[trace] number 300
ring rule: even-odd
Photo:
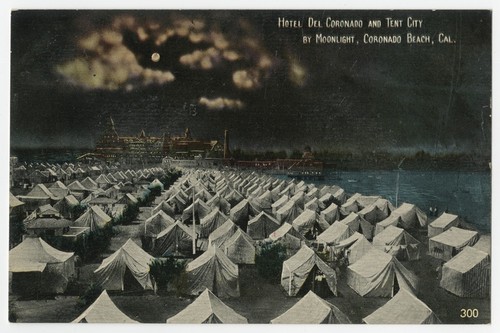
[[[479,312],[478,309],[461,309],[460,312],[460,318],[476,318],[479,316]]]

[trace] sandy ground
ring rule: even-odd
[[[420,278],[418,297],[432,309],[443,323],[470,324],[482,324],[490,322],[490,299],[469,299],[457,297],[440,288],[435,269],[439,265],[439,261],[425,254],[421,260],[402,263]],[[268,323],[272,319],[280,315],[296,303],[299,299],[285,296],[279,285],[268,283],[259,276],[254,266],[242,266],[240,270],[240,298],[223,300],[226,304],[248,319],[249,323]],[[144,323],[164,323],[169,318],[182,310],[194,300],[187,298],[179,298],[175,296],[161,296],[148,292],[143,294],[109,293],[117,306],[131,318]],[[71,322],[84,310],[77,306],[77,296],[60,296],[36,300],[17,300],[11,296],[13,308],[20,322]],[[349,317],[353,323],[361,323],[362,319],[387,302],[389,298],[363,298],[356,294],[351,288],[347,286],[344,272],[337,283],[340,296],[325,299],[335,305]],[[109,249],[104,257],[114,252],[130,238],[140,245],[139,233],[145,219],[150,216],[151,208],[144,208],[136,221],[130,225],[116,227],[118,233],[113,239]],[[94,271],[100,263],[90,263],[81,268],[80,282],[84,284],[90,283]],[[460,319],[461,308],[479,309],[479,317],[475,319]],[[427,241],[423,234],[418,239],[424,242],[423,247],[427,247]]]

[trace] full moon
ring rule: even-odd
[[[158,62],[160,59],[160,54],[156,52],[152,54],[151,59],[154,62]]]

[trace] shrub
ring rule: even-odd
[[[279,283],[281,276],[282,267],[283,263],[286,259],[286,247],[279,243],[268,243],[260,246],[257,252],[255,262],[257,270],[262,277],[267,280],[274,283]]]
[[[10,217],[9,237],[9,241],[11,245],[11,247],[13,247],[18,244],[22,241],[22,235],[27,232],[26,231],[23,221],[23,217],[20,215],[15,215]]]
[[[79,204],[75,206],[71,209],[71,215],[73,220],[75,220],[79,218],[85,212],[87,208],[85,205]]]
[[[117,225],[118,224],[129,224],[133,222],[137,217],[140,211],[139,206],[138,204],[128,204],[121,215],[113,220],[113,224]]]
[[[187,264],[185,260],[183,260],[172,258],[165,259],[154,259],[150,264],[150,273],[153,277],[156,283],[158,289],[168,290],[169,284],[174,287],[175,287],[178,293],[181,293],[184,288],[185,272],[185,268]]]
[[[161,186],[159,185],[155,186],[149,187],[148,188],[150,191],[150,196],[154,198],[155,197],[157,197],[161,195]]]
[[[80,296],[77,303],[79,307],[86,307],[90,305],[99,297],[103,290],[101,286],[93,282],[84,290],[84,291],[82,295],[80,295]]]
[[[146,189],[138,199],[138,206],[142,207],[149,206],[152,202],[154,200],[154,196],[151,195],[151,191],[148,189]]]
[[[42,235],[42,238],[49,244],[59,250],[69,252],[74,252],[84,261],[89,261],[96,258],[108,248],[111,242],[111,238],[115,235],[112,226],[109,225],[102,229],[98,229],[90,233],[86,236],[81,237],[76,240],[74,240],[58,236]]]
[[[162,177],[161,177],[160,181],[164,186],[165,189],[167,189],[178,179],[182,176],[182,172],[179,170],[173,169],[169,169],[171,170],[167,170],[166,174]]]

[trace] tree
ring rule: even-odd
[[[281,276],[282,267],[283,263],[286,259],[286,247],[279,243],[268,243],[260,246],[257,251],[255,262],[258,271],[261,276],[265,279],[271,282],[275,283],[279,283]]]

